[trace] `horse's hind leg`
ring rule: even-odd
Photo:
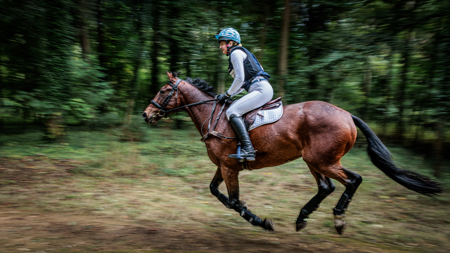
[[[331,179],[317,172],[308,165],[310,168],[311,172],[315,178],[318,186],[318,192],[301,210],[296,222],[296,232],[306,227],[307,223],[306,219],[310,216],[309,215],[317,209],[322,201],[336,189]]]
[[[343,233],[346,226],[345,219],[344,221],[345,213],[346,209],[347,211],[348,206],[351,201],[354,194],[362,181],[362,177],[354,172],[348,170],[341,165],[339,161],[335,164],[326,166],[322,165],[317,167],[317,172],[327,177],[337,180],[344,185],[346,189],[342,195],[336,206],[333,210],[335,227],[338,233],[341,234]],[[316,169],[316,167],[313,168]]]
[[[346,224],[344,219],[345,215],[345,211],[347,210],[348,206],[352,199],[354,194],[362,181],[362,177],[359,175],[342,167],[341,166],[341,171],[343,174],[338,180],[347,188],[342,195],[336,206],[333,210],[335,227],[339,234],[343,234]]]

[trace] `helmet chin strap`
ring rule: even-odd
[[[227,54],[225,55],[229,56],[231,52],[231,49],[237,45],[230,46],[228,43],[230,42],[228,41],[227,41]]]

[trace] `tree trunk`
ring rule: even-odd
[[[103,16],[102,4],[102,0],[97,0],[97,7],[96,5],[97,11],[97,34],[98,38],[97,39],[98,45],[97,49],[99,57],[98,56],[100,66],[103,67],[105,72],[106,72],[107,62],[106,53],[105,40],[105,36]]]
[[[316,64],[317,59],[323,56],[325,52],[324,48],[323,50],[324,45],[317,45],[318,41],[314,36],[317,32],[328,30],[325,25],[328,14],[325,11],[321,6],[316,4],[314,0],[308,0],[308,1],[304,9],[305,16],[304,17],[305,29],[305,33],[307,38],[306,45],[307,50],[306,54],[308,59],[308,66],[312,66]],[[319,95],[320,92],[319,87],[319,80],[318,75],[315,70],[310,70],[307,74],[309,93],[309,99],[315,100],[318,99],[322,99]],[[324,40],[319,42],[324,44]]]
[[[47,0],[46,13],[47,46],[45,62],[45,72],[41,81],[42,93],[43,94],[40,98],[47,106],[43,108],[46,119],[46,140],[60,141],[64,134],[64,119],[62,113],[64,109],[62,107],[71,96],[70,79],[71,81],[69,60],[71,59],[71,40],[74,35],[69,28],[72,21],[68,18],[70,11],[70,7],[68,2],[63,0]]]
[[[384,108],[385,112],[383,116],[382,127],[382,132],[385,136],[387,133],[387,126],[389,122],[389,108],[391,103],[391,99],[392,93],[391,95],[392,90],[391,85],[392,87],[393,77],[393,71],[392,73],[393,65],[393,57],[394,53],[392,47],[387,57],[388,63],[386,79],[385,88],[384,92],[386,99]]]
[[[264,66],[263,61],[264,52],[267,36],[269,26],[269,22],[268,22],[270,15],[270,1],[265,1],[264,6],[264,10],[261,22],[264,24],[263,29],[260,35],[260,50],[258,54],[257,53],[257,57],[260,63]]]
[[[405,122],[404,118],[405,112],[406,90],[407,85],[408,81],[408,77],[407,76],[410,64],[410,50],[411,52],[410,42],[412,34],[412,29],[410,29],[406,35],[405,44],[404,48],[401,53],[403,66],[400,75],[400,85],[398,91],[398,107],[399,111],[398,116],[398,121],[396,129],[396,135],[399,141],[403,142],[404,138],[405,126]]]
[[[290,0],[284,0],[283,22],[282,25],[282,32],[280,44],[279,69],[278,92],[278,96],[283,97],[288,73],[288,53],[289,35],[290,13]]]
[[[134,8],[133,13],[134,11],[136,17],[135,26],[136,32],[138,35],[138,41],[137,45],[135,49],[134,59],[133,76],[129,86],[127,106],[126,114],[124,124],[131,124],[131,115],[132,117],[136,98],[138,93],[139,79],[139,71],[141,67],[142,63],[142,52],[144,48],[144,43],[145,41],[143,33],[142,14],[143,8],[141,0],[134,0]]]
[[[366,56],[365,63],[365,68],[364,75],[363,88],[365,95],[365,102],[364,106],[363,119],[367,122],[369,121],[370,109],[370,103],[369,103],[371,91],[372,79],[372,72],[369,58],[367,57]]]
[[[169,50],[169,70],[174,72],[177,71],[181,71],[181,69],[178,63],[180,62],[180,54],[181,52],[179,43],[182,42],[177,38],[179,37],[177,33],[178,33],[182,32],[176,29],[174,29],[169,33],[167,35],[166,41],[168,42]],[[180,9],[175,2],[171,7],[170,14],[169,16],[168,14],[168,26],[173,28],[180,27],[178,18],[179,18]]]
[[[4,84],[3,77],[4,79],[3,70],[3,46],[0,42],[0,98],[4,98],[5,97],[3,93],[3,88]],[[2,133],[3,131],[3,127],[4,123],[3,118],[3,114],[0,114],[0,129]],[[0,26],[1,24],[0,31],[4,31],[2,29],[3,27],[1,23]]]
[[[89,31],[87,23],[88,10],[86,2],[86,0],[77,0],[79,15],[78,22],[79,20],[79,35],[83,58],[86,59],[89,54],[90,56],[92,49],[91,51],[91,46],[89,36]]]
[[[152,40],[153,44],[150,56],[151,64],[151,82],[148,94],[149,98],[148,100],[152,99],[159,89],[161,85],[158,78],[159,72],[159,64],[158,57],[160,52],[161,44],[160,46],[161,41],[161,37],[160,32],[161,34],[160,9],[162,4],[160,0],[155,0],[157,1],[153,1],[151,13],[152,13],[152,25],[153,31]]]

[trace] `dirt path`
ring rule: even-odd
[[[281,232],[270,233],[263,231],[251,233],[241,231],[237,229],[223,228],[199,230],[194,230],[183,227],[178,228],[173,226],[164,227],[154,224],[138,224],[132,221],[123,221],[116,219],[67,213],[44,213],[37,211],[25,211],[14,208],[0,208],[0,252],[92,252],[96,251],[105,252],[222,252],[387,252],[386,249],[379,248],[375,245],[359,244],[352,242],[346,245],[321,238],[303,238],[299,235],[294,236]],[[388,250],[392,252],[401,252],[394,250]]]

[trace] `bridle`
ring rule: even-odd
[[[153,118],[158,116],[163,117],[167,117],[167,114],[171,112],[176,111],[180,109],[188,107],[205,103],[218,100],[217,98],[209,100],[202,101],[182,106],[176,107],[172,109],[167,110],[166,107],[173,96],[175,93],[175,97],[177,100],[178,96],[178,91],[179,93],[178,85],[182,80],[177,78],[176,84],[172,84],[170,80],[167,84],[173,87],[172,88],[172,89],[165,99],[162,105],[158,104],[156,101],[152,100],[151,103],[152,104],[158,108],[159,110],[158,114],[155,114],[151,117]]]
[[[149,120],[149,121],[158,116],[163,117],[167,117],[167,114],[170,112],[176,111],[180,109],[192,106],[206,103],[214,101],[213,109],[212,110],[211,115],[204,123],[209,120],[207,132],[205,135],[201,131],[202,136],[202,141],[206,140],[210,134],[217,137],[221,138],[230,139],[234,139],[237,137],[227,137],[220,133],[214,130],[224,110],[226,103],[223,104],[221,109],[212,128],[211,129],[211,125],[218,100],[217,95],[215,99],[206,100],[190,104],[177,107],[167,110],[166,107],[169,102],[175,93],[176,99],[178,96],[178,85],[182,80],[177,78],[175,85],[170,81],[167,83],[173,88],[165,99],[162,105],[158,104],[156,101],[152,100],[151,103],[159,109],[158,113],[153,115]],[[203,129],[203,124],[202,127]]]
[[[166,107],[169,102],[173,96],[176,91],[176,99],[178,96],[178,85],[181,81],[181,79],[177,79],[177,80],[174,86],[170,80],[167,84],[173,87],[172,88],[172,89],[168,95],[165,99],[162,105],[159,105],[156,101],[152,100],[151,103],[152,104],[156,106],[156,107],[161,110],[159,111],[157,116],[166,117],[167,117],[167,113],[173,110],[174,109],[168,110],[166,110]]]

